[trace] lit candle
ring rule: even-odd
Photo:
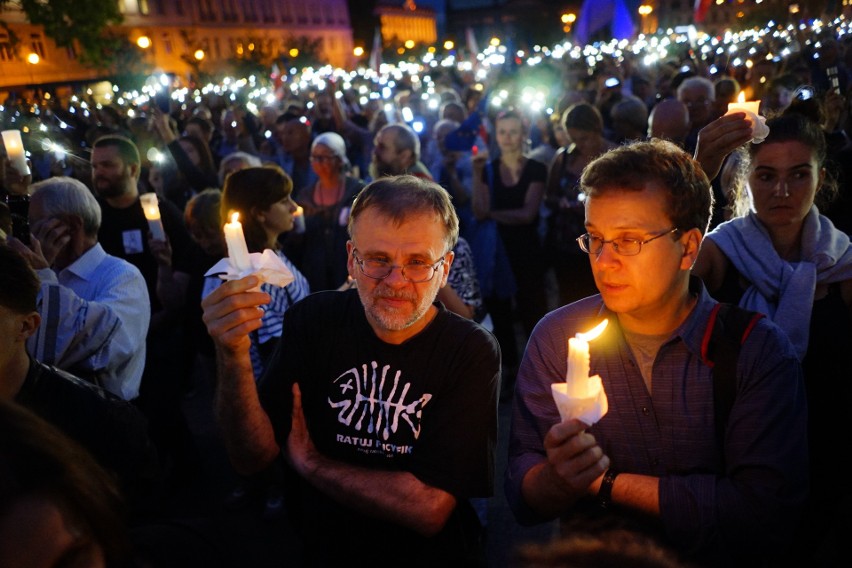
[[[589,396],[589,380],[590,363],[589,342],[599,336],[607,326],[608,320],[605,319],[589,332],[577,334],[568,340],[568,350],[566,380],[569,396],[580,398]]]
[[[252,265],[241,225],[238,211],[231,213],[231,222],[224,224],[224,234],[227,246],[230,264],[233,269],[240,273],[245,271],[251,269]]]
[[[301,234],[305,232],[305,225],[304,210],[301,206],[297,206],[296,210],[293,214],[293,232],[297,234]]]
[[[754,101],[746,101],[745,97],[745,93],[741,91],[737,102],[729,103],[727,113],[729,114],[735,112],[749,112],[756,116],[759,115],[760,100]]]
[[[149,229],[151,232],[154,240],[166,241],[166,238],[161,219],[158,203],[157,195],[153,193],[140,194],[140,199],[144,214],[148,222]]]
[[[7,156],[13,166],[21,176],[26,176],[31,173],[27,164],[25,153],[22,141],[20,130],[7,130],[2,132],[2,136]]]

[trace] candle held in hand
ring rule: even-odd
[[[30,170],[27,164],[25,153],[22,141],[20,130],[7,130],[1,132],[7,156],[12,165],[21,176],[26,176],[30,174]]]
[[[152,234],[154,240],[166,241],[166,237],[162,223],[159,209],[157,197],[155,193],[140,194],[140,199],[144,214],[148,222],[149,228]]]
[[[568,351],[566,381],[569,395],[581,398],[588,396],[589,369],[590,363],[589,342],[599,336],[606,327],[608,320],[604,320],[590,331],[585,333],[577,333],[575,337],[568,340]]]
[[[293,214],[293,229],[292,229],[295,234],[303,234],[306,228],[305,223],[304,210],[301,206],[297,206],[296,210]]]
[[[227,246],[229,259],[232,268],[241,273],[248,270],[252,267],[250,258],[239,217],[238,211],[231,214],[231,222],[224,224],[224,234]]]
[[[727,113],[740,112],[752,113],[755,117],[759,114],[760,100],[754,101],[746,101],[744,92],[740,92],[737,102],[729,103]]]

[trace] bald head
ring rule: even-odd
[[[648,132],[650,137],[670,140],[679,145],[683,145],[689,130],[690,125],[688,108],[685,104],[675,99],[666,99],[654,106],[648,120]]]

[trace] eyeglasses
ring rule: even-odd
[[[337,157],[336,155],[310,155],[310,161],[314,162],[323,163],[330,162],[334,161]]]
[[[403,278],[407,281],[413,283],[419,283],[430,281],[434,276],[435,272],[445,261],[446,255],[433,264],[428,264],[421,261],[416,261],[400,266],[391,264],[385,260],[363,259],[359,258],[357,254],[357,249],[353,249],[353,258],[363,274],[368,277],[377,280],[382,280],[388,277],[395,268],[400,268]]]
[[[619,238],[611,240],[605,240],[587,233],[577,238],[578,244],[582,251],[589,254],[600,254],[605,244],[611,243],[616,253],[625,256],[633,256],[639,254],[643,245],[667,235],[675,232],[679,232],[679,228],[673,228],[645,240],[641,240],[628,238]]]

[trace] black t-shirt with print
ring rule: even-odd
[[[499,347],[493,336],[475,323],[447,311],[440,303],[437,316],[421,333],[400,345],[389,345],[376,337],[367,320],[356,290],[342,292],[331,291],[313,294],[286,312],[281,342],[260,384],[262,402],[270,416],[280,445],[285,448],[292,403],[290,384],[299,381],[303,407],[311,437],[318,450],[329,458],[372,469],[410,472],[425,483],[453,494],[459,502],[444,530],[435,537],[425,538],[407,529],[360,514],[329,499],[299,479],[292,480],[286,499],[294,524],[302,530],[307,555],[326,565],[355,560],[381,564],[450,562],[458,566],[479,552],[479,524],[467,500],[471,497],[487,497],[492,494],[497,420],[496,413],[499,372]]]

